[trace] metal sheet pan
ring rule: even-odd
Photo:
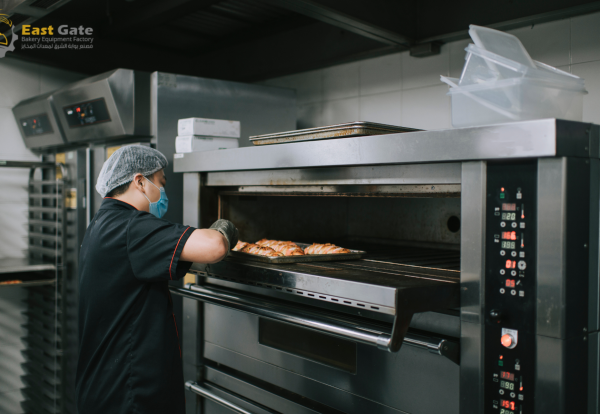
[[[317,262],[331,261],[352,260],[356,260],[361,258],[368,252],[361,250],[355,250],[349,249],[352,253],[342,254],[321,254],[315,255],[293,256],[269,257],[236,251],[230,251],[230,257],[243,260],[251,260],[265,263],[282,264]],[[294,243],[304,250],[307,247],[311,245],[306,243]]]
[[[265,145],[305,141],[353,137],[360,136],[377,135],[419,131],[418,129],[360,121],[348,123],[314,128],[253,136],[248,139],[255,145]]]

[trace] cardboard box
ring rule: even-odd
[[[178,119],[178,136],[189,136],[193,135],[200,136],[224,137],[231,138],[240,138],[240,121],[197,118]]]
[[[211,137],[192,135],[187,135],[185,136],[176,136],[176,153],[185,153],[201,151],[208,151],[222,149],[239,148],[239,140],[236,138],[231,138]]]

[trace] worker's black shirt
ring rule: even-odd
[[[106,198],[86,231],[80,251],[79,266],[79,355],[76,384],[78,410],[80,414],[153,414],[185,414],[184,387],[181,354],[176,323],[172,309],[172,303],[167,281],[181,279],[192,264],[178,260],[183,248],[194,228],[171,223],[115,199]]]

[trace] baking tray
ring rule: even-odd
[[[249,140],[255,145],[266,145],[295,142],[342,138],[361,136],[376,135],[420,131],[418,129],[360,121],[354,122],[328,126],[291,131],[262,135],[250,136]]]
[[[366,251],[349,249],[352,253],[342,254],[323,254],[315,255],[293,256],[270,257],[262,256],[236,251],[231,251],[229,254],[230,257],[246,260],[256,261],[265,263],[282,264],[317,262],[331,261],[354,260],[362,258],[366,253]],[[307,247],[311,245],[306,243],[294,243],[304,250]]]

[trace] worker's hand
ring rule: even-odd
[[[224,235],[228,242],[228,251],[234,248],[238,241],[239,234],[237,229],[233,223],[227,220],[221,219],[213,223],[209,228],[218,231]]]

